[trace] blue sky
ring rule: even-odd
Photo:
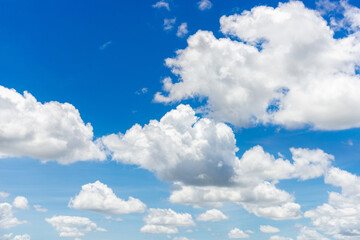
[[[142,239],[157,240],[252,239],[263,240],[360,239],[360,183],[359,98],[360,82],[358,71],[360,63],[360,4],[355,1],[218,1],[214,0],[184,1],[42,1],[5,0],[0,3],[0,213],[0,240],[85,239]]]

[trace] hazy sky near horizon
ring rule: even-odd
[[[105,1],[47,1],[3,0],[0,6],[0,240],[94,239],[204,240],[245,239],[268,240],[360,240],[360,74],[360,4],[356,1],[219,1],[215,0]]]

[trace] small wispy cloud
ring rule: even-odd
[[[139,95],[144,94],[145,94],[149,91],[148,90],[147,88],[143,88],[140,90],[135,92],[135,94]]]
[[[176,34],[178,37],[183,37],[187,35],[188,34],[187,23],[185,22],[181,24],[178,28],[178,30]]]
[[[44,208],[40,205],[33,205],[34,209],[39,212],[47,212],[48,210]]]
[[[198,8],[203,11],[209,9],[213,8],[212,7],[212,3],[208,0],[202,0],[198,2]]]
[[[169,3],[166,2],[162,0],[163,1],[160,1],[156,3],[153,5],[151,6],[154,8],[166,8],[169,12],[170,10]]]
[[[163,23],[164,30],[169,30],[173,28],[176,21],[176,18],[169,19],[165,18],[167,19],[164,19],[164,25]]]
[[[107,41],[106,43],[102,44],[99,48],[99,50],[103,50],[108,47],[112,44],[112,41]]]

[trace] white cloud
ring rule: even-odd
[[[20,235],[13,236],[13,235],[11,232],[10,234],[6,234],[2,236],[0,236],[0,240],[30,240],[31,238],[28,234]]]
[[[173,191],[170,197],[170,202],[199,206],[204,205],[219,206],[225,202],[233,202],[241,205],[250,212],[258,216],[262,216],[274,219],[295,219],[301,217],[300,205],[293,203],[294,197],[288,193],[276,188],[276,184],[279,180],[296,178],[304,180],[322,176],[331,164],[334,157],[318,149],[313,150],[297,148],[291,148],[293,163],[265,152],[261,146],[256,146],[246,151],[240,159],[236,156],[237,149],[235,137],[232,129],[225,124],[216,122],[210,119],[196,117],[193,109],[187,105],[179,105],[176,109],[169,112],[159,121],[151,120],[149,124],[142,127],[136,124],[124,134],[113,134],[102,138],[102,142],[106,150],[111,153],[112,159],[127,164],[134,164],[153,172],[162,180],[174,183]]]
[[[188,30],[187,28],[188,26],[186,22],[182,23],[181,24],[178,28],[176,35],[179,37],[181,37],[181,38],[186,36],[188,34]]]
[[[297,240],[329,240],[329,239],[323,236],[315,230],[307,227],[302,227],[301,231],[300,229],[300,233],[297,237]]]
[[[239,15],[224,16],[220,19],[221,31],[225,34],[225,38],[216,39],[212,32],[200,31],[188,38],[188,47],[178,51],[175,58],[166,59],[166,64],[178,78],[178,82],[173,82],[167,78],[164,82],[164,90],[167,94],[157,93],[154,101],[170,103],[192,98],[207,99],[206,105],[199,109],[220,121],[229,122],[237,126],[250,126],[254,124],[277,124],[290,128],[299,128],[309,125],[315,129],[333,130],[360,127],[360,111],[352,111],[360,105],[360,80],[356,70],[360,62],[360,34],[357,22],[360,12],[357,8],[349,7],[345,15],[352,20],[352,31],[342,38],[334,38],[334,32],[317,11],[308,9],[300,1],[291,1],[287,3],[280,3],[278,8],[262,6],[256,7]]]
[[[328,202],[312,210],[305,212],[304,216],[311,219],[313,225],[319,230],[338,239],[360,239],[360,204],[359,206],[360,198],[360,177],[357,176],[343,170],[336,168],[331,168],[325,176],[325,183],[340,187],[341,187],[341,193],[333,192],[329,192],[329,198]]]
[[[196,4],[198,4],[198,8],[203,11],[205,10],[213,8],[212,7],[212,3],[208,0],[201,0]]]
[[[146,225],[142,227],[140,231],[145,233],[162,234],[173,234],[178,233],[177,227],[190,227],[195,226],[195,222],[193,220],[191,215],[187,213],[177,213],[171,209],[154,209],[152,208],[148,210],[148,214],[144,217],[144,221]]]
[[[28,209],[29,207],[27,198],[26,198],[22,196],[17,196],[14,200],[12,206],[13,204],[13,207],[24,210]]]
[[[34,209],[38,212],[46,212],[49,211],[45,208],[44,208],[40,205],[33,205]]]
[[[16,218],[13,215],[13,210],[11,204],[7,203],[0,203],[0,229],[7,229],[24,223],[27,221],[20,221]]]
[[[77,109],[72,105],[67,103],[49,102],[43,104],[37,101],[30,93],[26,92],[22,95],[11,89],[0,86],[0,130],[0,153],[10,156],[26,156],[34,158],[38,158],[44,161],[56,160],[62,164],[67,164],[79,161],[93,160],[96,159],[104,160],[106,156],[93,141],[93,135],[92,126],[83,122]]]
[[[294,239],[286,237],[275,235],[273,236],[271,236],[269,240],[292,240]]]
[[[160,121],[155,120],[151,120],[149,124],[142,127],[137,124],[123,134],[113,134],[102,138],[103,145],[112,153],[112,159],[125,164],[134,164],[150,171],[155,172],[160,179],[171,182],[180,181],[187,184],[204,185],[214,184],[215,185],[221,185],[228,184],[229,180],[233,174],[233,166],[236,159],[236,154],[235,138],[231,128],[224,124],[213,121],[209,119],[200,119],[196,117],[193,109],[187,105],[179,105],[176,109],[169,112],[162,117]]]
[[[86,233],[91,232],[95,232],[99,231],[103,232],[106,231],[105,229],[98,227],[96,223],[93,222],[89,219],[84,217],[70,216],[55,216],[51,218],[46,218],[45,220],[54,227],[59,234],[60,237],[80,237],[85,235]]]
[[[0,198],[7,198],[10,194],[6,192],[0,192]]]
[[[260,225],[260,231],[266,233],[276,233],[280,232],[280,229],[277,228],[269,225]]]
[[[112,44],[112,41],[107,41],[106,43],[102,44],[99,48],[99,50],[103,50],[108,47]]]
[[[217,209],[212,209],[207,211],[206,212],[201,214],[197,217],[197,221],[211,222],[215,222],[225,220],[229,218],[219,210]]]
[[[238,228],[235,228],[229,231],[231,232],[228,233],[228,237],[232,239],[241,239],[250,238],[250,235],[247,234],[243,231]]]
[[[191,240],[191,239],[184,237],[174,237],[173,240]]]
[[[156,3],[153,5],[151,6],[154,8],[166,8],[169,12],[170,10],[169,3],[166,2],[162,0],[163,1],[160,1]]]
[[[114,193],[111,188],[104,184],[99,181],[94,182],[96,183],[91,183],[83,185],[80,193],[70,200],[68,205],[73,208],[81,210],[87,210],[100,212],[110,214],[118,214],[141,213],[146,210],[146,205],[138,199],[131,197],[126,201],[117,197]]]
[[[171,30],[173,28],[176,21],[176,18],[172,18],[172,19],[165,18],[164,21],[163,26],[165,31],[166,30]]]

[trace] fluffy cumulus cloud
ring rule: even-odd
[[[102,138],[102,143],[107,151],[111,154],[112,159],[127,164],[134,164],[153,172],[162,180],[174,183],[173,191],[170,197],[170,202],[194,205],[211,205],[218,206],[225,202],[233,202],[241,205],[247,210],[255,215],[275,219],[295,219],[301,217],[300,205],[293,202],[295,198],[288,193],[277,188],[276,184],[279,180],[297,178],[301,180],[305,180],[322,176],[331,164],[334,157],[318,149],[313,150],[297,148],[291,148],[292,161],[280,158],[276,159],[270,154],[265,152],[261,146],[254,147],[245,152],[240,159],[236,156],[237,149],[234,134],[231,128],[225,124],[206,118],[197,118],[194,111],[189,105],[180,105],[175,109],[169,112],[159,121],[153,120],[143,127],[136,124],[124,134],[113,134]]]
[[[360,204],[359,206],[360,198],[360,177],[359,177],[348,172],[337,168],[331,168],[325,176],[325,183],[331,184],[338,187],[341,187],[341,193],[335,192],[330,192],[328,202],[312,210],[305,212],[305,217],[310,218],[314,226],[319,230],[338,239],[360,239]]]
[[[195,226],[195,222],[193,220],[192,216],[188,213],[178,213],[170,209],[155,209],[151,208],[153,209],[149,209],[147,214],[144,218],[145,225],[139,230],[144,233],[161,234],[173,234],[178,233],[178,227],[190,227]]]
[[[13,236],[15,235],[11,233],[10,234],[6,234],[2,236],[0,236],[0,240],[29,240],[31,239],[30,235],[26,234],[21,235],[17,235]]]
[[[156,93],[155,101],[169,103],[191,98],[207,99],[206,104],[200,110],[218,120],[228,122],[238,126],[250,126],[254,124],[273,124],[293,128],[309,126],[315,129],[335,130],[360,127],[360,111],[352,111],[360,105],[360,80],[356,70],[360,62],[360,21],[360,9],[347,5],[343,12],[349,29],[342,38],[334,38],[334,30],[321,16],[318,11],[307,9],[301,1],[291,1],[287,3],[280,3],[277,8],[259,6],[239,14],[221,17],[220,22],[224,38],[216,38],[210,31],[200,31],[188,38],[188,45],[185,49],[177,51],[177,57],[166,59],[166,64],[179,79],[174,82],[169,78],[164,79],[163,88],[165,93]]]
[[[17,225],[25,223],[27,221],[21,221],[17,219],[17,218],[13,216],[13,208],[11,204],[7,203],[0,203],[0,229],[6,229],[17,226]]]
[[[55,102],[40,103],[29,93],[20,94],[13,89],[8,89],[0,85],[0,155],[13,156],[26,156],[40,159],[43,161],[57,160],[60,164],[68,164],[77,161],[83,161],[96,159],[105,160],[105,155],[93,141],[93,133],[91,124],[84,124],[77,109],[72,104]]]
[[[266,233],[276,233],[280,232],[280,229],[277,228],[269,225],[261,225],[260,227],[260,231]]]
[[[103,232],[107,230],[100,227],[98,227],[96,223],[92,222],[89,218],[73,216],[55,216],[51,218],[46,218],[45,220],[55,228],[58,233],[60,237],[80,237],[85,235],[86,233],[91,232],[95,232],[99,231]]]
[[[131,197],[126,201],[117,197],[114,193],[112,189],[107,186],[99,181],[94,182],[96,183],[91,183],[83,185],[80,193],[70,200],[68,205],[73,208],[81,210],[87,210],[100,212],[110,214],[119,214],[140,213],[146,211],[146,205],[138,199]]]
[[[239,229],[239,228],[235,228],[231,230],[230,230],[228,234],[228,237],[231,239],[245,239],[250,238],[250,235],[246,233],[242,230]]]
[[[26,198],[22,196],[17,196],[14,200],[12,206],[13,204],[13,207],[24,210],[29,208],[28,202],[27,198]]]
[[[197,221],[211,222],[215,222],[225,220],[229,218],[219,210],[217,209],[212,209],[207,211],[206,212],[201,214],[197,217]]]

